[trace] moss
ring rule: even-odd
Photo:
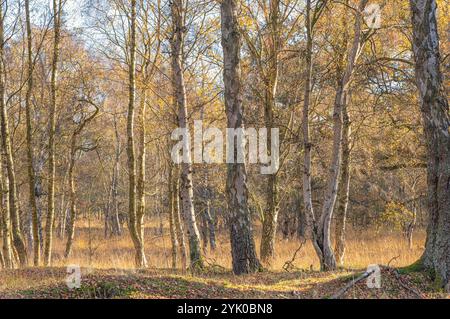
[[[205,270],[205,265],[202,257],[200,257],[192,263],[188,269],[192,274],[196,274],[197,275],[202,274]]]
[[[117,298],[117,297],[121,298],[129,296],[133,291],[134,293],[134,288],[130,286],[128,287],[122,287],[114,282],[110,282],[106,281],[107,282],[98,282],[93,285],[89,285],[83,286],[78,290],[82,297],[87,298]]]
[[[426,270],[422,262],[422,260],[419,260],[414,263],[408,266],[400,268],[398,270],[400,274],[407,274],[417,272],[422,272]]]
[[[435,290],[437,292],[444,292],[444,281],[441,275],[437,273],[435,273],[435,277],[433,283],[433,290]]]
[[[431,289],[435,291],[436,292],[444,292],[444,285],[445,287],[444,281],[440,274],[435,271],[435,270],[431,268],[425,267],[421,259],[411,265],[398,269],[400,274],[420,273],[424,273],[425,274],[432,280],[433,284],[432,283]]]

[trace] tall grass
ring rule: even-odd
[[[80,221],[77,226],[74,245],[72,254],[68,260],[64,260],[63,255],[65,242],[59,239],[55,239],[54,252],[54,266],[65,266],[69,264],[77,264],[83,267],[106,269],[114,268],[119,269],[127,269],[134,268],[133,244],[125,227],[122,237],[104,238],[102,224],[93,222],[90,228],[87,223]],[[344,266],[348,268],[364,268],[371,264],[386,264],[390,261],[392,266],[405,266],[411,264],[419,258],[423,250],[425,235],[425,231],[417,231],[414,235],[414,244],[412,249],[408,248],[408,243],[401,233],[388,231],[378,232],[374,230],[358,231],[349,230],[347,236],[347,248]],[[150,267],[165,269],[170,268],[171,262],[171,244],[167,225],[165,225],[163,235],[157,234],[158,222],[150,221],[146,223],[145,242],[145,248]],[[273,262],[269,268],[274,271],[281,271],[286,261],[290,261],[301,243],[297,238],[286,240],[277,237]],[[217,237],[217,249],[213,252],[208,250],[205,255],[207,263],[219,265],[226,268],[231,268],[231,258],[229,241],[227,231],[221,231]],[[296,268],[319,270],[319,264],[313,248],[311,242],[307,241],[305,245],[297,252],[294,264]],[[255,235],[256,247],[259,248],[259,227],[256,227]]]

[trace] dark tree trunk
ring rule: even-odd
[[[449,129],[450,123],[448,102],[445,91],[440,65],[439,38],[436,17],[437,4],[435,0],[410,0],[413,31],[413,48],[416,67],[416,81],[419,92],[424,131],[427,144],[428,161],[427,170],[429,222],[425,251],[421,261],[425,267],[434,271],[438,282],[450,292],[450,161],[450,136]]]
[[[211,213],[210,201],[208,199],[207,203],[207,207],[205,213],[205,217],[207,221],[207,224],[209,236],[210,250],[213,251],[216,249],[216,243],[215,226],[212,214]]]
[[[346,246],[346,239],[345,235],[346,231],[346,224],[350,185],[350,148],[349,143],[350,125],[350,121],[347,109],[347,100],[345,96],[343,104],[343,122],[342,145],[342,152],[341,171],[339,180],[338,193],[336,212],[335,239],[335,252],[337,261],[339,265],[343,265],[344,261]]]
[[[206,254],[208,249],[208,240],[209,242],[208,235],[208,227],[206,215],[206,208],[201,214],[201,229],[200,234],[201,232],[202,245],[203,253]]]
[[[260,263],[257,257],[254,243],[250,213],[248,205],[248,200],[247,177],[246,168],[244,163],[229,163],[227,166],[227,177],[226,192],[229,216],[228,221],[230,229],[230,235],[233,272],[239,274],[257,272],[260,268]],[[221,19],[222,43],[224,58],[224,69],[223,74],[225,89],[225,105],[228,128],[236,129],[244,127],[243,120],[243,112],[241,86],[240,53],[241,43],[241,37],[239,31],[237,16],[237,0],[225,0],[221,2]],[[241,148],[244,146],[235,144],[235,161],[237,148]],[[234,144],[237,139],[233,139]]]

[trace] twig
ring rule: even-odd
[[[388,262],[387,267],[390,267],[391,262],[392,262],[399,258],[400,256],[399,254],[398,256],[391,258],[392,259]]]
[[[290,261],[286,261],[283,266],[282,268],[287,272],[289,272],[290,269],[294,268],[293,264],[296,258],[297,253],[299,252],[305,243],[306,241],[306,239],[302,239],[304,240],[300,243],[300,245],[294,253],[293,256]]]
[[[331,296],[331,299],[337,299],[339,298],[349,290],[349,289],[362,280],[369,277],[370,276],[376,271],[374,270],[370,270],[372,271],[367,271],[365,272],[360,276],[353,280],[349,283],[343,288],[335,294]]]
[[[208,266],[212,268],[213,271],[218,270],[224,272],[228,271],[227,270],[226,268],[218,264],[215,259],[211,259],[205,258],[204,260],[208,265]]]
[[[393,269],[393,272],[400,285],[404,288],[408,290],[414,294],[420,299],[423,299],[423,295],[415,289],[411,287],[410,287],[404,283],[403,282],[401,277],[400,274],[397,269]]]

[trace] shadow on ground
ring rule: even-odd
[[[66,282],[67,273],[65,268],[28,268],[24,269],[0,271],[0,298],[62,299],[69,298],[145,298],[155,299],[162,298],[177,298],[200,299],[206,298],[247,299],[265,299],[272,298],[285,299],[328,298],[340,291],[361,274],[361,271],[343,270],[332,272],[298,271],[292,272],[266,272],[238,277],[228,272],[215,273],[207,272],[197,276],[188,275],[166,270],[148,270],[140,271],[115,269],[107,270],[94,270],[86,268],[82,269],[81,285],[80,289],[68,289]],[[433,292],[431,281],[424,273],[413,273],[399,276],[392,268],[382,268],[382,284],[380,289],[368,289],[365,279],[353,285],[338,297],[342,298],[444,298],[449,296]]]

